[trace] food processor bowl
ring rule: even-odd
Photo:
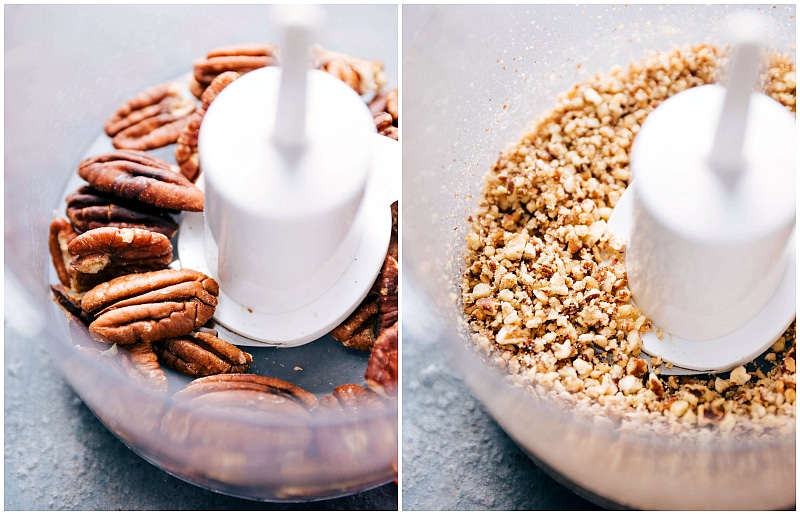
[[[794,506],[796,482],[796,441],[794,432],[770,437],[727,437],[709,428],[696,434],[660,434],[642,425],[588,413],[525,391],[479,357],[471,341],[460,298],[466,235],[481,192],[482,180],[503,149],[516,143],[526,127],[555,102],[557,95],[578,81],[646,57],[646,52],[697,43],[720,43],[721,20],[735,9],[755,9],[772,22],[772,48],[795,56],[795,6],[592,5],[420,6],[404,6],[403,88],[404,144],[403,234],[404,302],[412,302],[416,320],[404,320],[404,346],[419,341],[438,342],[472,392],[509,435],[542,468],[581,495],[604,506],[643,509],[779,509]]]
[[[111,147],[102,131],[103,123],[121,103],[152,85],[189,75],[194,62],[213,48],[241,43],[278,41],[280,33],[269,6],[154,5],[42,6],[6,6],[5,29],[5,318],[17,331],[42,342],[72,388],[110,431],[144,459],[181,479],[216,492],[255,500],[302,501],[332,498],[360,492],[395,480],[397,468],[397,403],[300,422],[258,413],[221,413],[210,410],[187,410],[171,401],[171,395],[191,379],[168,369],[169,395],[161,395],[98,360],[101,351],[113,352],[108,345],[93,341],[84,325],[69,317],[51,298],[50,285],[57,283],[47,243],[50,220],[63,214],[64,196],[75,189],[77,164],[100,142]],[[246,347],[255,358],[249,372],[283,378],[321,397],[344,383],[363,384],[369,354],[346,348],[329,336],[297,349]],[[383,60],[389,84],[397,84],[397,5],[325,6],[326,24],[314,41],[327,48],[359,57]],[[155,154],[171,161],[173,146]]]

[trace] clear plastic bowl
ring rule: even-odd
[[[643,58],[648,50],[667,50],[679,44],[719,42],[720,21],[733,6],[648,5],[584,6],[525,5],[499,6],[406,6],[403,11],[404,46],[403,51],[403,159],[404,165],[403,220],[404,313],[414,312],[416,320],[404,323],[404,345],[411,345],[415,340],[438,341],[475,396],[522,449],[553,476],[590,499],[607,506],[646,509],[770,509],[794,507],[796,482],[796,435],[766,439],[720,437],[712,432],[701,438],[658,435],[638,426],[616,429],[589,416],[563,409],[512,386],[474,355],[460,304],[460,281],[469,217],[477,205],[482,179],[503,149],[516,141],[535,116],[545,111],[567,87],[596,73]],[[752,6],[773,21],[772,39],[776,49],[795,55],[795,6]]]
[[[6,134],[5,139],[5,260],[6,317],[21,332],[47,342],[47,348],[72,387],[96,415],[124,443],[148,461],[182,479],[217,492],[251,499],[296,501],[331,498],[363,491],[395,480],[397,459],[397,407],[389,406],[301,423],[247,413],[240,415],[174,412],[172,402],[96,361],[76,347],[96,346],[84,326],[68,319],[52,300],[49,285],[55,282],[47,243],[48,225],[55,216],[63,216],[63,195],[72,191],[78,163],[101,137],[103,121],[124,101],[149,86],[190,73],[194,61],[218,46],[261,41],[281,42],[269,6],[150,6],[12,6],[5,9]],[[256,358],[250,372],[280,377],[320,396],[345,383],[363,384],[368,354],[349,349],[328,337],[296,349],[246,348]],[[324,47],[361,57],[383,60],[390,84],[397,84],[397,5],[374,6],[325,6],[326,22],[315,41]],[[167,370],[171,393],[190,379]]]

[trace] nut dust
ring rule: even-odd
[[[615,67],[563,92],[550,110],[537,117],[521,139],[504,150],[484,179],[483,191],[466,237],[465,270],[462,279],[462,301],[474,344],[490,361],[507,371],[511,382],[542,398],[557,399],[593,412],[617,415],[623,423],[648,421],[656,430],[679,434],[713,428],[729,434],[782,434],[795,432],[796,371],[794,322],[760,359],[722,375],[660,376],[658,368],[671,366],[654,358],[650,367],[641,352],[641,335],[655,328],[632,304],[623,257],[626,244],[608,231],[607,220],[630,180],[629,155],[634,138],[648,114],[664,100],[685,89],[717,81],[726,58],[724,49],[705,45],[694,45],[648,55],[642,61]],[[788,55],[772,54],[760,89],[794,113],[796,105],[795,65]]]

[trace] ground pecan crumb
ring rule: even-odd
[[[769,350],[769,357],[716,376],[657,376],[654,367],[670,365],[655,357],[650,367],[640,354],[642,333],[656,329],[631,303],[624,263],[624,243],[608,231],[607,220],[630,180],[629,158],[632,142],[648,114],[670,96],[689,88],[718,81],[727,51],[713,46],[695,45],[650,54],[644,59],[576,84],[557,98],[554,107],[537,118],[520,140],[503,151],[484,179],[483,192],[467,233],[462,299],[474,344],[490,361],[508,370],[510,381],[548,399],[569,399],[570,404],[602,414],[615,414],[632,421],[645,419],[671,433],[713,426],[727,433],[795,431],[795,322]],[[794,113],[796,96],[795,65],[788,55],[772,55],[761,89]]]

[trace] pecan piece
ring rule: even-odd
[[[374,345],[371,352],[365,376],[366,381],[370,389],[384,397],[393,397],[397,395],[398,375],[398,326],[396,321],[392,326],[381,332]]]
[[[69,195],[66,199],[67,208],[66,213],[76,231],[83,232],[102,227],[137,228],[145,229],[163,234],[168,238],[172,238],[178,230],[178,225],[167,210],[137,201],[104,193],[89,186],[84,186]]]
[[[162,147],[174,143],[187,122],[187,117],[195,110],[196,102],[192,99],[184,97],[180,84],[175,81],[169,81],[146,89],[122,104],[105,123],[104,128],[107,135],[112,138],[112,144],[119,149],[148,150]]]
[[[192,377],[202,377],[216,374],[229,373],[245,373],[253,361],[252,356],[230,343],[206,332],[194,332],[182,337],[159,340],[153,343],[155,352],[167,366]]]
[[[86,159],[79,164],[78,174],[95,189],[124,198],[133,199],[162,208],[190,211],[203,211],[203,192],[181,174],[178,168],[161,159],[153,157],[141,151],[119,150]]]
[[[377,130],[380,135],[388,137],[395,140],[398,140],[398,128],[392,124],[392,116],[387,112],[382,112],[374,115],[373,119]]]
[[[207,54],[205,58],[195,61],[192,79],[190,83],[190,89],[197,98],[201,98],[203,93],[216,77],[227,71],[232,71],[242,74],[260,68],[278,64],[277,47],[271,43],[252,43],[227,46],[214,49]]]
[[[153,349],[152,344],[143,342],[122,347],[118,346],[117,356],[122,366],[123,371],[132,379],[141,381],[157,390],[166,393],[168,386],[166,375],[159,365],[157,356]]]
[[[54,302],[56,302],[68,313],[83,323],[87,326],[91,323],[91,317],[82,310],[80,296],[70,293],[61,283],[50,287]]]
[[[398,320],[398,263],[391,255],[387,255],[380,276],[380,285],[378,301],[379,311],[379,316],[378,333],[382,333],[391,326],[396,324]]]
[[[70,262],[70,272],[73,288],[77,291],[85,291],[112,278],[134,273],[165,269],[171,262],[173,257],[171,240],[162,234],[144,229],[134,228],[101,227],[81,234],[72,239],[67,248],[72,258]]]
[[[360,350],[367,351],[371,349],[375,339],[375,329],[377,320],[378,310],[377,295],[372,292],[370,292],[358,308],[343,322],[331,332],[331,336],[346,346]]]
[[[200,172],[200,165],[197,145],[200,128],[206,111],[218,94],[241,75],[237,72],[230,71],[221,74],[215,78],[202,94],[202,105],[191,115],[188,123],[179,136],[175,151],[175,158],[180,168],[181,173],[192,182],[196,182]]]
[[[354,57],[343,53],[327,50],[316,44],[312,49],[313,66],[338,78],[350,86],[357,94],[362,95],[369,92],[377,92],[386,84],[387,80],[384,71],[383,62]]]
[[[51,259],[58,276],[60,282],[65,286],[69,287],[71,283],[69,271],[68,267],[71,257],[67,249],[69,243],[77,234],[71,224],[66,220],[62,218],[56,218],[51,223],[49,227],[49,237],[48,242]]]
[[[175,401],[195,398],[214,393],[240,391],[253,392],[273,395],[302,408],[307,411],[317,408],[319,403],[316,395],[301,388],[293,383],[273,377],[263,376],[255,374],[219,374],[195,379],[174,396]]]
[[[141,341],[148,342],[186,335],[200,327],[212,317],[216,307],[220,288],[215,280],[199,272],[186,269],[177,270],[166,269],[157,271],[134,274],[118,277],[93,288],[84,295],[81,302],[82,310],[95,318],[89,327],[90,334],[99,341],[124,345]]]

